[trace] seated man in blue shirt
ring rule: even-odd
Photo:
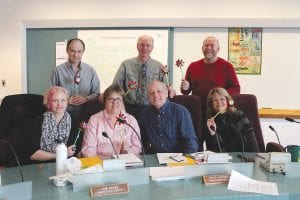
[[[181,105],[171,102],[167,99],[168,95],[168,90],[166,86],[163,82],[157,81],[153,81],[148,87],[148,98],[150,105],[146,106],[143,110],[140,117],[140,125],[142,137],[145,145],[145,151],[148,153],[176,153],[180,152],[185,153],[190,153],[197,152],[198,148],[198,142],[193,126],[191,117],[189,112],[186,108]]]

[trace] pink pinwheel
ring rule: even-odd
[[[75,85],[76,83],[77,85],[81,83],[81,81],[80,76],[76,75],[74,78]]]
[[[87,123],[83,121],[79,123],[79,126],[76,138],[74,142],[74,145],[76,145],[76,143],[79,137],[81,131],[86,131],[84,130],[88,128],[88,127]]]
[[[135,81],[128,81],[127,88],[128,86],[128,89],[125,94],[125,96],[132,90],[136,90],[138,86],[137,82]]]
[[[168,75],[169,70],[167,65],[162,65],[161,68],[161,72],[163,75],[164,77],[165,75],[166,81],[167,86],[169,86],[169,82]]]

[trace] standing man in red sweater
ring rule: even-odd
[[[227,90],[227,92],[231,95],[240,93],[240,85],[236,74],[232,64],[217,56],[220,48],[218,40],[214,37],[207,37],[203,42],[202,50],[204,58],[197,61],[191,63],[188,68],[186,72],[185,79],[182,80],[181,85],[181,92],[186,95],[192,92],[193,95],[197,95],[201,98],[202,106],[204,113],[206,109],[206,100],[208,93],[212,88],[217,87],[221,87]]]

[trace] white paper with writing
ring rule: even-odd
[[[249,192],[265,194],[274,195],[278,195],[278,191],[277,184],[275,183],[259,181],[252,179],[237,172],[233,170],[232,170],[230,178],[227,189],[236,191],[245,192]]]

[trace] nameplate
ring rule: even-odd
[[[202,179],[204,184],[206,185],[223,184],[227,184],[229,182],[230,174],[221,174],[219,175],[209,175],[203,176],[203,178]]]
[[[127,183],[124,183],[120,184],[111,184],[107,185],[91,186],[90,189],[90,193],[91,197],[101,196],[108,195],[119,194],[123,193],[127,193],[129,190]]]

